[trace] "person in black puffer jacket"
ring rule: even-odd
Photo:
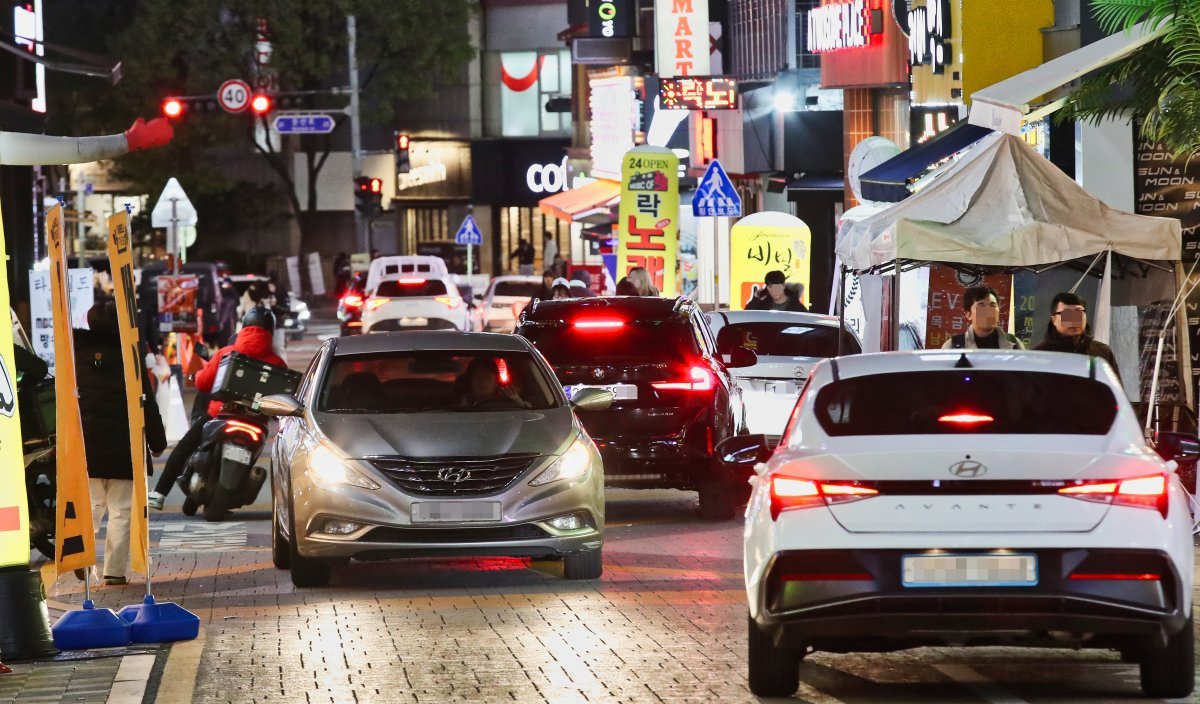
[[[1120,372],[1112,350],[1108,345],[1094,339],[1087,321],[1085,300],[1073,293],[1064,292],[1056,295],[1051,302],[1051,316],[1043,341],[1035,346],[1035,350],[1083,354],[1098,357],[1107,361],[1120,378]]]
[[[107,585],[127,584],[133,480],[144,481],[148,467],[134,471],[131,449],[127,443],[130,432],[121,345],[115,302],[109,298],[98,301],[87,313],[89,330],[74,330],[74,344],[77,372],[77,384],[92,502],[93,521],[97,532],[107,511],[108,523],[105,545],[103,578]],[[146,439],[150,450],[156,457],[166,449],[167,443],[163,425],[148,376],[143,368],[140,393],[144,394],[143,408]]]

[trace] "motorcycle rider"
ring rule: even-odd
[[[256,307],[249,310],[241,321],[242,327],[234,344],[223,348],[195,374],[195,386],[200,393],[207,394],[211,392],[221,360],[231,352],[237,352],[272,365],[286,368],[286,363],[275,351],[272,343],[276,316],[266,307]],[[205,423],[220,413],[224,403],[214,400],[209,403],[207,414],[196,420],[172,451],[154,490],[148,496],[149,507],[162,510],[166,496],[182,474],[190,457],[201,444]]]

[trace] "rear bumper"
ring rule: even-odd
[[[1152,550],[1012,549],[1038,556],[1038,585],[1031,587],[910,588],[902,585],[902,558],[916,550],[787,551],[776,555],[768,566],[759,594],[757,624],[782,647],[807,647],[836,652],[891,650],[910,647],[952,645],[1006,645],[1136,649],[1165,646],[1167,636],[1178,632],[1186,623],[1184,588],[1189,589],[1166,553]],[[1134,574],[1156,569],[1158,580],[1071,579],[1072,574],[1090,573],[1102,563],[1105,572]]]
[[[632,488],[663,488],[696,489],[700,482],[713,474],[714,464],[712,456],[677,437],[665,438],[624,437],[604,438],[593,438],[600,452],[604,462],[606,486]]]

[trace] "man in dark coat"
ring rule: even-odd
[[[1044,340],[1035,346],[1035,350],[1075,353],[1099,357],[1107,361],[1119,378],[1120,372],[1112,350],[1107,344],[1095,340],[1092,336],[1087,320],[1085,301],[1074,293],[1064,292],[1056,295],[1051,302],[1051,317]]]
[[[746,303],[745,310],[756,310],[767,311],[771,310],[801,312],[808,312],[808,308],[800,300],[801,292],[789,289],[786,285],[786,276],[782,271],[774,270],[767,273],[765,277],[765,287]]]
[[[74,343],[77,371],[77,385],[92,501],[93,519],[97,533],[107,511],[108,522],[104,553],[103,580],[110,585],[126,584],[129,561],[130,526],[133,481],[146,481],[147,467],[134,468],[131,449],[128,442],[130,432],[122,352],[116,308],[112,298],[99,301],[87,312],[89,330],[74,330]],[[163,425],[147,375],[143,369],[142,388],[145,435],[150,451],[156,456],[165,450],[167,443]]]

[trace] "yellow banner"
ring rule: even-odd
[[[68,289],[66,260],[63,245],[63,207],[57,203],[46,215],[46,227],[49,252],[55,358],[57,497],[56,524],[56,567],[59,573],[92,566],[96,562],[91,501],[78,394]]]
[[[10,319],[10,326],[0,325],[0,567],[28,565],[30,546],[24,473],[22,434],[16,393],[17,383],[13,337],[14,321]],[[0,310],[11,311],[7,276],[8,266],[0,266]],[[7,261],[2,224],[0,226],[0,264]]]
[[[731,267],[729,304],[732,310],[743,310],[747,302],[764,287],[766,273],[773,270],[783,271],[789,285],[799,284],[802,288],[801,301],[807,305],[811,299],[809,293],[811,255],[811,231],[803,221],[785,214],[765,212],[752,215],[739,221],[730,230],[731,243],[730,247]]]
[[[671,150],[659,147],[639,146],[626,153],[622,160],[621,189],[617,262],[617,278],[623,278],[635,267],[644,267],[663,296],[677,296],[677,267],[679,220],[678,158]]]
[[[146,458],[146,445],[144,437],[144,400],[142,380],[144,376],[144,357],[140,352],[140,345],[133,272],[129,214],[125,211],[119,211],[108,219],[109,234],[107,248],[113,279],[123,355],[123,362],[130,433],[129,440],[132,451],[133,487],[130,552],[132,571],[148,574],[149,552]]]

